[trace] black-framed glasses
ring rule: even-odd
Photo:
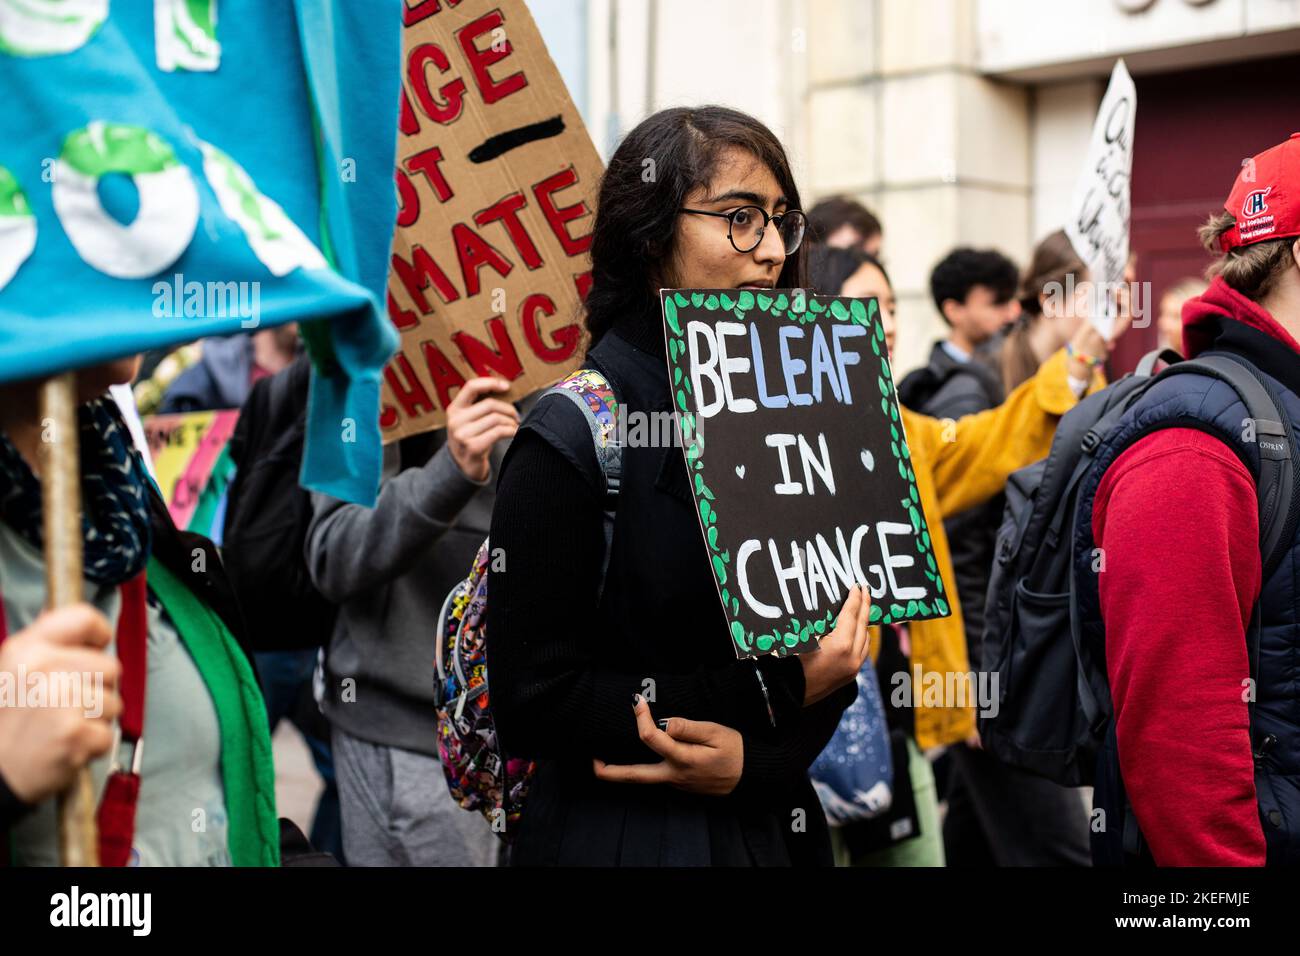
[[[762,242],[769,222],[775,224],[782,240],[785,255],[789,256],[798,249],[806,230],[806,217],[801,210],[789,210],[780,214],[769,216],[763,208],[755,205],[746,205],[728,212],[718,212],[686,208],[682,208],[680,212],[712,216],[729,220],[729,240],[738,253],[752,252]]]

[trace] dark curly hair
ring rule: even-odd
[[[648,117],[627,134],[610,161],[601,182],[591,245],[592,284],[584,304],[590,349],[622,316],[659,322],[658,290],[664,280],[663,269],[674,253],[678,212],[691,191],[712,181],[720,155],[729,146],[751,153],[770,169],[792,210],[802,207],[784,147],[764,124],[743,112],[719,106],[665,109]],[[780,288],[800,288],[806,285],[803,247],[786,259],[776,284]]]

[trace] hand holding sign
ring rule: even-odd
[[[510,438],[514,435],[519,423],[518,410],[508,402],[487,395],[507,392],[510,386],[507,381],[496,378],[481,377],[472,379],[461,388],[447,409],[448,431],[448,444],[450,453],[463,474],[472,481],[481,482],[488,480],[490,470],[489,457],[496,442]]]
[[[0,769],[13,794],[33,805],[70,785],[79,767],[110,749],[113,737],[113,723],[123,708],[118,686],[122,667],[117,657],[106,652],[112,638],[111,626],[97,609],[85,604],[76,604],[42,613],[35,621],[0,644],[0,673],[25,676],[33,687],[38,677],[53,687],[56,680],[71,678],[81,681],[78,694],[68,697],[82,702],[76,706],[25,705],[0,707]],[[51,697],[51,703],[65,696]]]
[[[793,291],[682,290],[662,292],[671,388],[696,507],[737,655],[808,653],[836,633],[832,652],[811,667],[814,695],[823,695],[857,673],[857,644],[838,635],[836,611],[856,587],[865,587],[875,601],[861,602],[871,624],[945,616],[949,610],[925,522],[895,395],[876,300],[812,297]]]
[[[850,591],[831,634],[821,639],[816,650],[800,656],[805,680],[804,707],[813,704],[854,679],[868,658],[870,595],[855,585]]]

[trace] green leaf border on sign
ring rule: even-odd
[[[733,617],[739,612],[739,600],[729,589],[731,554],[718,543],[717,526],[719,515],[714,494],[703,478],[703,443],[699,441],[695,415],[689,400],[692,390],[683,360],[687,350],[684,330],[678,320],[678,309],[690,306],[710,312],[728,311],[743,323],[752,310],[801,325],[811,324],[825,311],[836,321],[862,325],[868,329],[871,348],[879,363],[877,382],[882,412],[889,420],[891,453],[909,492],[900,502],[907,522],[920,533],[915,540],[926,578],[934,585],[936,595],[932,602],[910,601],[907,605],[872,603],[868,622],[874,625],[945,616],[950,613],[923,511],[888,361],[883,324],[879,320],[877,301],[835,298],[827,305],[810,295],[796,294],[792,300],[783,293],[767,294],[741,290],[737,295],[665,292],[662,301],[667,337],[673,403],[705,537],[724,607],[728,613],[732,640],[743,656],[773,653],[785,657],[811,640],[816,641],[834,626],[835,613],[829,610],[824,618],[802,623],[792,617],[789,627],[782,625],[756,636]]]

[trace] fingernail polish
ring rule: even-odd
[[[660,730],[666,733],[668,728],[669,719],[663,718],[665,719],[659,719],[655,722]]]

